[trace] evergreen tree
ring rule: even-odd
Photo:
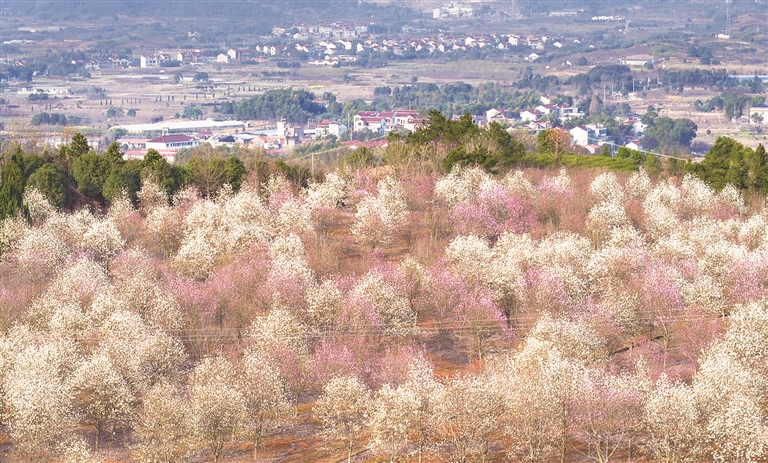
[[[90,148],[89,144],[85,136],[81,132],[76,132],[73,136],[68,148],[68,153],[71,158],[75,159],[89,152]]]
[[[68,194],[67,179],[66,175],[59,167],[52,163],[46,163],[34,172],[28,179],[26,189],[36,189],[46,196],[53,206],[60,208],[64,206],[68,203]]]
[[[23,158],[14,153],[11,159],[4,167],[0,176],[0,220],[14,216],[20,211],[26,215],[27,214],[22,202],[24,188],[23,165]]]
[[[121,166],[125,162],[118,143],[116,142],[111,142],[104,154],[104,156],[108,161],[111,166]]]
[[[765,195],[768,194],[768,156],[763,145],[759,144],[757,148],[749,155],[747,162],[749,169],[747,181],[747,186],[751,191]]]
[[[143,160],[141,161],[140,166],[141,178],[143,180],[151,177],[157,184],[165,190],[167,194],[171,197],[176,193],[181,186],[182,182],[180,170],[170,165],[167,160],[160,155],[159,152],[153,149],[149,149]]]
[[[704,160],[700,163],[690,165],[689,169],[714,188],[720,191],[728,182],[739,188],[745,188],[750,170],[746,162],[752,155],[752,150],[732,139],[727,137],[719,137],[715,144],[705,156]]]
[[[227,183],[231,185],[234,191],[238,191],[241,186],[246,169],[244,164],[240,159],[235,156],[230,156],[225,160],[224,171]]]
[[[119,198],[124,194],[135,204],[138,202],[137,194],[141,187],[140,162],[135,160],[124,162],[121,166],[113,165],[109,175],[105,181],[103,186],[102,193],[107,203],[111,203],[114,199]]]
[[[79,191],[89,197],[97,199],[102,197],[102,189],[105,182],[110,173],[111,167],[107,158],[94,152],[90,152],[77,157],[72,164],[72,174],[75,179]]]

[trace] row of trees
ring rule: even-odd
[[[495,83],[486,83],[475,86],[465,83],[445,84],[441,88],[435,84],[421,84],[405,85],[398,87],[380,87],[374,90],[374,98],[392,109],[409,107],[424,108],[433,108],[447,114],[463,114],[468,112],[472,114],[480,114],[494,107],[502,107],[511,110],[520,110],[533,108],[541,104],[539,94],[534,90],[511,90]]]
[[[79,125],[82,121],[82,117],[71,115],[68,116],[61,113],[52,113],[42,112],[34,115],[31,120],[32,125],[38,126],[41,125]]]
[[[58,153],[25,154],[19,146],[3,167],[5,193],[0,196],[4,210],[3,217],[12,216],[19,210],[23,193],[27,188],[41,192],[56,208],[69,208],[85,200],[100,205],[107,205],[124,196],[136,204],[143,182],[150,178],[170,196],[188,185],[195,185],[206,195],[212,194],[227,183],[238,189],[246,174],[244,162],[235,156],[214,156],[212,150],[206,157],[190,155],[185,166],[172,165],[155,150],[150,149],[142,160],[125,160],[117,142],[111,143],[105,152],[100,154],[91,150],[86,138],[79,132],[73,136],[71,143],[63,145]]]
[[[289,88],[270,90],[261,95],[248,98],[235,103],[225,103],[221,105],[220,111],[224,114],[231,114],[241,120],[253,119],[260,120],[277,120],[284,117],[290,123],[305,124],[309,118],[325,113],[325,108],[321,105],[314,102],[315,98],[314,94],[306,90]]]
[[[690,165],[690,170],[717,189],[721,189],[730,184],[742,189],[763,195],[768,194],[768,160],[764,146],[760,144],[754,150],[741,144],[727,137],[718,137],[715,144],[706,155],[703,162]]]

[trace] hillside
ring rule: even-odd
[[[220,2],[173,0],[161,2],[153,0],[120,0],[105,2],[89,0],[6,0],[2,7],[3,13],[15,16],[35,16],[40,18],[61,21],[77,19],[89,19],[119,15],[140,15],[150,17],[175,17],[179,19],[206,17],[217,17],[235,20],[293,16],[296,12],[311,11],[323,15],[328,15],[328,19],[342,19],[349,14],[369,14],[371,6],[400,8],[422,12],[434,7],[443,6],[450,2],[441,0],[372,0],[365,2],[357,0],[320,0],[309,2],[302,0],[231,0]],[[477,5],[503,5],[505,9],[515,9],[525,15],[549,12],[553,10],[571,10],[582,9],[588,12],[600,12],[605,15],[606,3],[598,0],[514,0],[510,3],[487,0],[469,0],[464,3]],[[709,0],[653,0],[654,10],[717,8]],[[748,0],[735,0],[732,5],[733,11],[753,11],[756,5]],[[610,4],[612,9],[636,6],[638,2],[630,0],[618,0]]]

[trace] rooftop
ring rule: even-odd
[[[194,138],[181,134],[173,134],[171,135],[164,135],[147,141],[147,143],[175,143],[186,142],[194,140]]]

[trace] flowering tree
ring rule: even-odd
[[[193,433],[192,424],[192,415],[189,403],[178,387],[165,383],[161,383],[151,388],[143,398],[143,404],[138,414],[133,433],[134,443],[132,449],[137,460],[153,463],[173,463],[185,461],[192,449],[191,437]]]
[[[407,206],[404,199],[404,194],[402,186],[398,181],[389,176],[379,182],[378,195],[364,198],[359,204],[354,224],[351,231],[360,241],[374,248],[379,245],[390,242],[393,234],[403,226],[407,213]]]
[[[428,451],[437,438],[438,416],[438,405],[443,393],[444,385],[435,378],[433,366],[425,361],[412,361],[409,369],[406,382],[401,385],[401,387],[412,392],[416,399],[417,407],[412,410],[408,430],[408,439],[414,444],[418,462],[421,463],[424,453]]]
[[[351,293],[351,297],[363,304],[369,303],[375,311],[377,318],[384,325],[386,335],[403,336],[415,332],[416,314],[409,305],[406,297],[398,292],[394,286],[385,280],[379,272],[369,272],[360,279]]]
[[[354,377],[334,377],[325,385],[322,395],[315,404],[314,413],[322,423],[323,433],[326,439],[333,441],[337,440],[342,442],[346,450],[348,463],[351,463],[352,453],[360,437],[361,432],[366,428],[370,416],[372,401],[371,392],[361,381]]]
[[[243,398],[245,407],[244,420],[242,426],[242,434],[252,441],[254,446],[253,455],[256,460],[259,445],[263,438],[279,427],[284,418],[289,412],[290,406],[283,389],[283,382],[280,377],[278,370],[271,365],[267,357],[262,356],[254,352],[250,352],[242,360],[242,371],[237,386]]]
[[[45,343],[23,345],[13,358],[13,367],[5,379],[4,391],[5,409],[4,419],[18,451],[32,457],[56,450],[58,442],[65,436],[74,433],[76,422],[73,407],[73,391],[63,375],[71,368],[76,360],[74,346],[67,341],[52,341]]]
[[[579,440],[588,445],[587,455],[599,463],[608,463],[616,453],[624,449],[630,450],[635,435],[639,430],[636,424],[641,422],[643,416],[641,383],[632,376],[627,375],[616,377],[599,370],[594,372],[580,383],[578,391],[574,399],[574,418],[575,430]]]
[[[468,234],[475,234],[489,238],[496,238],[508,230],[517,233],[523,233],[531,230],[536,222],[531,204],[518,197],[512,195],[499,184],[487,184],[480,187],[480,193],[465,202],[457,204],[453,210],[451,217],[454,227],[459,233]]]
[[[393,463],[398,461],[405,453],[405,446],[408,442],[409,426],[416,415],[419,403],[415,392],[407,388],[392,386],[386,383],[378,392],[372,405],[370,426],[371,434],[371,441],[369,445],[375,454],[385,456],[389,462]]]
[[[76,402],[81,413],[90,422],[94,425],[96,432],[95,449],[99,450],[100,437],[104,426],[111,422],[113,429],[118,422],[126,420],[131,416],[135,399],[129,385],[113,366],[109,358],[101,353],[80,365],[73,375],[71,387],[76,398]]]
[[[704,441],[704,431],[701,426],[699,413],[694,395],[687,385],[671,382],[663,375],[648,393],[644,402],[644,420],[649,436],[647,447],[657,460],[666,463],[673,463],[694,460],[702,454]]]
[[[267,315],[255,319],[248,332],[251,343],[247,358],[260,359],[268,359],[278,369],[276,378],[280,380],[285,392],[293,398],[296,411],[298,411],[298,406],[301,393],[306,391],[310,377],[310,359],[306,328],[298,319],[282,308],[275,308]]]
[[[165,379],[173,379],[178,376],[181,364],[187,359],[179,342],[163,331],[148,326],[135,314],[122,310],[117,310],[107,318],[96,333],[100,341],[97,352],[110,360],[111,364],[127,382],[135,393],[140,393]]]
[[[450,447],[455,460],[461,463],[467,462],[472,455],[478,455],[483,462],[487,458],[492,436],[504,411],[504,401],[501,395],[501,390],[484,376],[457,377],[447,383],[437,402],[436,411],[439,433],[443,442]]]
[[[204,359],[196,368],[191,378],[191,386],[190,391],[193,431],[194,437],[211,451],[214,461],[217,462],[226,444],[234,438],[243,421],[245,412],[245,403],[243,395],[236,387],[236,377],[232,365],[226,360],[220,357]]]
[[[491,347],[494,341],[500,340],[509,335],[505,318],[489,294],[468,292],[462,295],[460,304],[455,308],[458,327],[456,333],[459,338],[464,340],[469,358],[476,356],[479,361],[483,360],[485,355]]]

